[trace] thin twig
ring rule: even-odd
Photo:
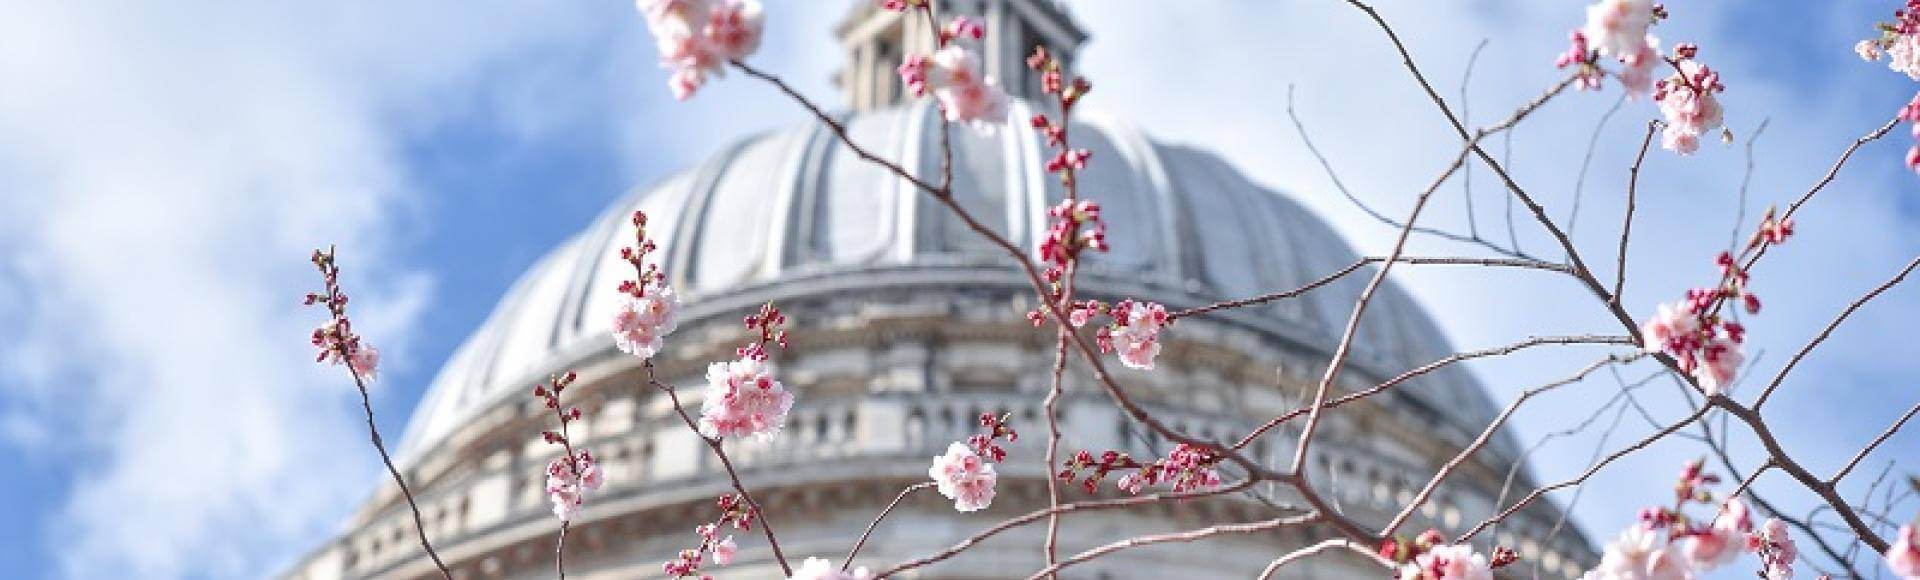
[[[1851,303],[1838,315],[1817,335],[1802,347],[1774,377],[1752,406],[1756,411],[1761,408],[1770,396],[1792,370],[1813,350],[1821,344],[1850,316],[1865,304],[1903,281],[1916,267],[1920,267],[1920,255],[1909,262],[1894,276]]]
[[[909,495],[916,491],[930,488],[936,486],[935,482],[928,481],[916,484],[903,489],[868,525],[851,549],[844,560],[841,570],[844,572],[849,570],[855,558],[860,550],[880,523]]]
[[[1626,200],[1626,206],[1618,248],[1615,282],[1612,293],[1612,302],[1617,305],[1622,299],[1623,288],[1626,279],[1628,246],[1631,235],[1633,220],[1635,214],[1637,186],[1644,161],[1654,135],[1661,125],[1661,121],[1655,120],[1648,123],[1645,136],[1633,163],[1629,169],[1629,177]]]

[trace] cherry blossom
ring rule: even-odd
[[[588,450],[576,450],[568,433],[570,424],[581,419],[584,415],[578,407],[564,408],[560,402],[561,395],[577,378],[576,373],[569,371],[533,388],[533,396],[541,400],[544,406],[555,414],[560,427],[556,430],[542,431],[541,436],[546,443],[561,446],[564,453],[550,462],[546,468],[547,480],[545,489],[553,506],[553,513],[564,522],[570,522],[584,505],[585,494],[600,488],[604,482],[603,472]]]
[[[1720,393],[1733,381],[1745,359],[1740,343],[1724,338],[1714,338],[1700,349],[1700,363],[1694,371],[1694,375],[1705,393],[1710,396]]]
[[[1399,578],[1403,580],[1493,580],[1492,568],[1485,556],[1474,551],[1471,545],[1456,544],[1435,546],[1402,566]]]
[[[678,578],[694,577],[711,578],[701,572],[708,555],[715,566],[729,566],[737,556],[738,546],[731,535],[721,539],[719,532],[722,526],[729,525],[738,530],[749,530],[757,516],[756,510],[741,495],[729,494],[719,497],[716,503],[722,514],[716,521],[695,526],[695,533],[702,539],[696,547],[681,550],[674,558],[663,563],[662,570],[671,577]]]
[[[1861,40],[1855,46],[1855,52],[1863,61],[1872,61],[1877,60],[1883,56],[1884,52],[1881,46],[1876,42],[1872,40]]]
[[[1724,120],[1724,111],[1716,95],[1725,90],[1717,72],[1693,58],[1698,49],[1692,45],[1683,43],[1674,48],[1679,57],[1674,66],[1679,70],[1667,79],[1656,83],[1654,96],[1667,123],[1662,135],[1662,147],[1688,156],[1698,150],[1700,135],[1721,127]]]
[[[1222,457],[1209,450],[1189,444],[1179,444],[1164,458],[1148,463],[1141,463],[1127,454],[1111,450],[1104,452],[1096,459],[1092,453],[1082,450],[1055,476],[1068,483],[1072,483],[1081,469],[1091,471],[1080,483],[1089,494],[1096,490],[1100,482],[1113,472],[1126,472],[1116,483],[1118,488],[1131,494],[1136,494],[1151,485],[1167,482],[1176,493],[1217,488],[1222,483],[1216,468]]]
[[[377,348],[368,344],[361,344],[358,348],[353,350],[347,357],[347,365],[365,380],[372,381],[377,379],[380,354]]]
[[[1771,518],[1760,529],[1748,537],[1750,548],[1760,554],[1763,566],[1761,576],[1769,580],[1785,580],[1793,577],[1792,563],[1797,557],[1797,547],[1788,532],[1785,522],[1777,518]]]
[[[939,30],[936,50],[930,55],[912,54],[904,56],[898,72],[908,93],[920,98],[931,92],[938,102],[947,122],[966,122],[978,129],[986,129],[1005,122],[1009,100],[1008,96],[995,79],[982,73],[979,53],[957,41],[963,39],[979,40],[984,37],[985,28],[979,21],[961,16],[950,21]],[[886,1],[881,7],[892,10],[904,10],[910,6],[925,7],[921,2]]]
[[[328,362],[335,365],[345,365],[362,383],[377,380],[380,352],[355,333],[346,309],[349,298],[339,285],[339,268],[331,250],[324,252],[315,249],[310,259],[323,276],[323,292],[306,293],[303,303],[308,306],[321,305],[329,311],[330,319],[311,332],[310,342],[318,351],[315,362]]]
[[[1653,89],[1653,70],[1665,62],[1659,53],[1659,41],[1656,37],[1648,35],[1636,51],[1623,55],[1620,59],[1623,65],[1619,73],[1619,79],[1628,97],[1636,100],[1651,94]]]
[[[613,320],[612,330],[616,345],[624,352],[643,358],[651,358],[662,349],[665,335],[673,331],[677,325],[678,298],[671,288],[662,284],[644,297],[628,297],[623,300]]]
[[[1601,0],[1587,9],[1587,20],[1583,33],[1594,49],[1603,55],[1619,57],[1637,52],[1643,44],[1649,27],[1655,22],[1655,4],[1650,0]]]
[[[815,557],[808,557],[798,569],[794,570],[787,580],[869,580],[875,577],[866,567],[859,567],[850,572],[844,572],[833,566],[828,560]]]
[[[708,387],[702,405],[702,412],[699,423],[702,435],[715,438],[755,435],[768,438],[777,433],[785,422],[786,415],[793,405],[795,397],[771,373],[765,359],[748,356],[733,361],[711,363],[707,373]]]
[[[1123,301],[1113,306],[1110,313],[1117,321],[1109,327],[1101,329],[1096,338],[1103,351],[1116,351],[1122,363],[1129,368],[1151,370],[1161,349],[1159,334],[1171,320],[1163,305],[1149,302]]]
[[[1745,536],[1752,531],[1752,523],[1748,509],[1744,503],[1736,499],[1728,501],[1723,510],[1709,526],[1690,532],[1681,545],[1681,552],[1694,570],[1704,572],[1724,565],[1732,561],[1746,546]]]
[[[1895,575],[1908,580],[1920,579],[1920,536],[1912,524],[1901,526],[1896,542],[1886,552],[1884,558],[1887,566]]]
[[[548,464],[546,490],[553,505],[553,512],[561,521],[571,521],[583,506],[586,493],[600,489],[604,481],[601,469],[594,461],[592,455],[585,450],[581,450],[571,458],[563,457],[557,458]]]
[[[691,97],[710,77],[723,75],[728,61],[747,58],[758,49],[763,32],[764,20],[759,0],[638,0],[637,4],[655,38],[663,66],[673,71],[669,79],[669,86],[676,98],[683,100]]]
[[[972,50],[955,43],[936,51],[928,61],[926,79],[948,122],[966,122],[981,128],[1004,123],[1007,115],[1008,96],[997,84],[996,80],[981,73],[978,55]]]
[[[994,498],[997,475],[993,466],[966,444],[953,442],[944,455],[935,456],[929,474],[941,494],[955,501],[955,509],[961,512],[977,511],[988,507]]]
[[[1698,331],[1698,320],[1695,315],[1685,303],[1659,304],[1656,314],[1642,323],[1641,330],[1644,350],[1648,352],[1659,352],[1670,349],[1670,345],[1677,339],[1683,340],[1691,337]]]
[[[620,305],[611,322],[611,332],[616,346],[624,352],[646,359],[658,354],[664,345],[664,337],[677,327],[678,298],[657,265],[648,260],[648,256],[657,249],[657,245],[647,236],[647,218],[645,212],[635,211],[630,220],[635,227],[634,245],[621,247],[619,254],[621,259],[633,267],[636,274],[635,278],[622,280],[618,287],[622,297]]]
[[[1894,11],[1894,21],[1880,23],[1876,28],[1880,34],[1875,38],[1859,41],[1855,46],[1855,52],[1862,59],[1868,61],[1878,60],[1883,54],[1889,57],[1889,68],[1914,80],[1920,80],[1920,2],[1908,0],[1902,9]]]
[[[714,544],[711,550],[711,556],[714,563],[720,566],[726,566],[731,564],[737,552],[738,547],[732,536],[728,536]]]
[[[1661,539],[1658,531],[1648,526],[1635,524],[1624,531],[1606,548],[1600,565],[1583,576],[1588,580],[1684,580],[1692,578],[1692,573],[1683,557]]]

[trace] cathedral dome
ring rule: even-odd
[[[395,451],[420,506],[422,525],[458,577],[539,578],[551,575],[555,526],[544,492],[543,469],[558,453],[540,440],[552,414],[527,395],[531,386],[570,369],[581,377],[566,393],[586,418],[570,425],[573,444],[591,449],[608,482],[572,522],[566,545],[568,570],[584,578],[649,577],[690,542],[694,525],[713,521],[713,498],[732,491],[728,474],[647,379],[653,369],[691,409],[701,405],[706,364],[731,358],[744,339],[740,317],[771,301],[789,316],[790,345],[771,361],[797,400],[779,438],[726,441],[726,450],[793,558],[844,551],[889,498],[926,478],[930,458],[975,432],[982,412],[1007,415],[1027,436],[1008,446],[992,506],[966,515],[931,493],[905,499],[860,554],[860,566],[898,562],[947,548],[975,531],[1048,503],[1043,409],[1055,356],[1053,331],[1028,324],[1035,293],[1007,256],[910,183],[860,158],[828,129],[811,123],[739,140],[699,165],[635,190],[530,268],[433,379]],[[1360,258],[1323,222],[1289,196],[1255,184],[1217,156],[1198,148],[1158,142],[1120,121],[1076,110],[1072,142],[1093,152],[1079,191],[1102,205],[1112,251],[1088,256],[1079,269],[1079,296],[1114,300],[1133,297],[1182,308],[1296,288],[1352,266]],[[1110,366],[1129,396],[1179,433],[1215,441],[1233,438],[1311,398],[1372,266],[1293,299],[1184,318],[1163,335],[1164,348],[1152,373]],[[1495,417],[1496,409],[1470,371],[1449,365],[1324,416],[1309,457],[1313,482],[1341,512],[1366,525],[1383,524]],[[920,176],[939,176],[946,149],[934,107],[902,98],[894,72],[905,46],[929,46],[931,29],[862,0],[839,30],[851,64],[836,77],[853,109],[838,116],[854,142]],[[1031,253],[1062,188],[1043,168],[1044,143],[1017,122],[989,133],[956,126],[949,133],[955,200],[981,222]],[[436,576],[412,538],[414,521],[396,486],[386,481],[337,536],[286,574],[299,580]],[[1084,578],[1252,577],[1280,552],[1324,539],[1326,529],[1292,528],[1262,534],[1124,551],[1074,569]],[[943,0],[942,7],[986,22],[982,62],[1018,98],[1038,94],[1020,59],[1038,45],[1070,63],[1084,37],[1057,3],[1039,0]],[[650,368],[616,349],[609,333],[620,280],[633,274],[616,253],[633,235],[628,216],[644,210],[660,263],[682,300],[680,324]],[[1424,311],[1390,279],[1374,297],[1337,391],[1363,390],[1455,352]],[[1298,498],[1285,489],[1263,486],[1237,494],[1072,515],[1059,528],[1062,552],[1109,543],[1122,533],[1164,531],[1263,518]],[[1405,527],[1457,533],[1533,488],[1511,436],[1502,431],[1442,484]],[[1142,457],[1163,457],[1171,446],[1118,411],[1081,362],[1070,362],[1057,411],[1064,452],[1116,450]],[[1517,512],[1485,537],[1516,550],[1548,577],[1577,577],[1597,555],[1549,501]],[[971,549],[962,559],[913,571],[912,578],[1019,578],[1042,566],[1040,529],[1025,526]],[[1292,566],[1282,577],[1377,577],[1379,568],[1350,554],[1335,554]],[[1298,426],[1288,423],[1246,447],[1247,456],[1279,467],[1290,461]],[[780,577],[771,551],[747,539],[724,578]],[[1032,116],[1028,99],[1014,98],[1010,118]]]
[[[399,448],[404,460],[427,451],[454,429],[516,396],[555,369],[614,348],[606,327],[619,297],[610,289],[631,270],[615,253],[629,239],[626,219],[636,209],[648,213],[650,231],[661,247],[658,259],[695,318],[737,306],[746,295],[758,300],[832,293],[846,286],[954,284],[1028,288],[1007,257],[913,185],[856,156],[823,127],[815,125],[745,138],[698,166],[637,190],[533,267],[434,380]],[[1107,298],[1140,298],[1184,308],[1298,287],[1347,267],[1359,258],[1330,227],[1293,199],[1252,182],[1211,152],[1157,142],[1125,123],[1094,115],[1071,128],[1076,145],[1092,150],[1094,162],[1080,174],[1082,194],[1101,203],[1113,251],[1094,255],[1080,268],[1083,293]],[[1062,198],[1061,186],[1042,168],[1042,145],[1033,131],[1009,127],[987,133],[960,128],[951,132],[955,195],[978,219],[1023,247],[1033,249],[1046,228],[1045,210]],[[1372,266],[1299,298],[1213,315],[1220,320],[1324,359],[1331,353]],[[1415,302],[1390,281],[1378,294],[1356,341],[1353,364],[1368,376],[1388,377],[1455,352]],[[941,162],[938,119],[929,103],[844,115],[854,141],[920,175],[937,176]],[[1460,433],[1477,432],[1496,411],[1470,373],[1450,367],[1395,389],[1421,408],[1447,410],[1434,418]],[[1031,116],[1027,104],[1015,102],[1012,118]],[[1503,441],[1494,451],[1508,453],[1513,445]]]

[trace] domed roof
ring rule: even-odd
[[[454,429],[562,367],[613,348],[605,324],[618,306],[614,286],[631,271],[615,254],[631,234],[626,220],[636,208],[646,212],[665,267],[691,319],[719,312],[710,299],[750,288],[768,288],[803,280],[835,278],[849,284],[881,284],[885,273],[961,271],[954,283],[1027,284],[1013,272],[1006,257],[912,185],[861,159],[818,123],[741,140],[698,166],[637,190],[532,267],[438,374],[413,416],[399,450],[404,462],[434,446]],[[1290,198],[1253,183],[1214,154],[1188,147],[1160,143],[1121,123],[1084,113],[1072,129],[1074,144],[1093,151],[1092,164],[1080,175],[1082,195],[1101,202],[1113,251],[1094,255],[1081,267],[1086,293],[1112,298],[1139,297],[1182,307],[1294,288],[1348,266],[1358,258],[1328,226]],[[955,195],[976,217],[1024,247],[1034,248],[1046,227],[1045,209],[1062,197],[1060,183],[1043,169],[1044,142],[1016,123],[989,133],[956,127],[952,132]],[[1389,283],[1377,296],[1356,343],[1353,365],[1377,377],[1388,377],[1453,353],[1439,331],[1410,298]],[[1322,352],[1331,351],[1371,268],[1297,299],[1222,313],[1214,317]],[[855,142],[922,175],[939,175],[939,124],[933,108],[924,101],[906,106],[847,114],[844,119]],[[1476,433],[1496,410],[1469,373],[1452,367],[1421,378],[1409,396]],[[1010,118],[1026,119],[1035,111],[1016,100]],[[997,280],[976,275],[987,268],[1003,268],[1007,275]]]

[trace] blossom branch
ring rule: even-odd
[[[348,299],[338,283],[339,270],[333,247],[324,252],[316,249],[310,259],[323,277],[324,292],[307,294],[305,301],[307,305],[322,304],[328,309],[332,320],[313,332],[313,344],[322,349],[318,361],[331,360],[346,367],[359,392],[370,440],[390,475],[400,490],[410,510],[420,545],[443,577],[452,580],[452,574],[426,536],[423,518],[409,486],[393,462],[376,425],[367,383],[376,368],[379,353],[373,347],[362,343],[359,336],[354,334],[346,310]]]
[[[722,447],[721,439],[717,437],[710,437],[701,432],[700,427],[687,412],[678,397],[676,389],[657,380],[654,362],[650,359],[643,364],[647,383],[668,395],[675,411],[687,427],[708,446],[727,474],[732,487],[758,516],[762,531],[776,560],[785,574],[792,575],[792,569],[785,557],[766,512],[742,482],[728,455]]]

